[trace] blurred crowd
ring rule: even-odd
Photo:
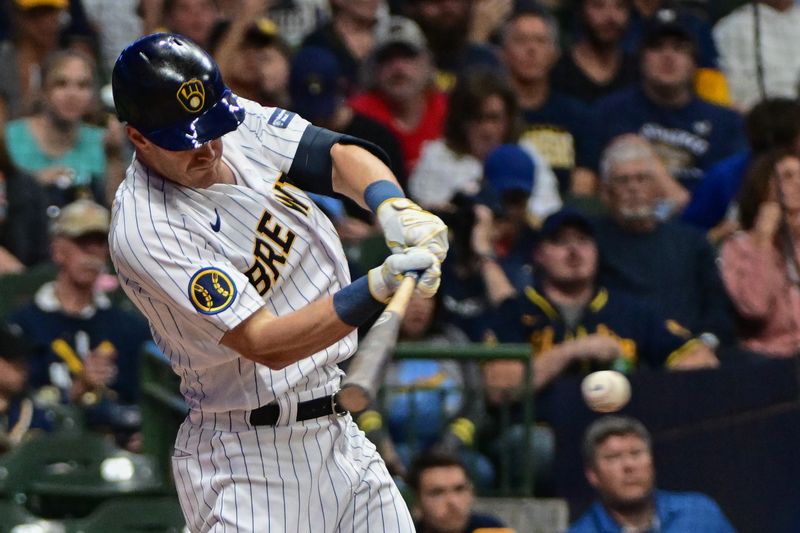
[[[387,377],[390,394],[384,407],[362,413],[358,422],[381,446],[394,472],[405,476],[414,452],[424,449],[460,454],[479,487],[494,485],[498,458],[526,440],[521,407],[535,394],[537,420],[547,422],[548,388],[561,377],[610,368],[629,373],[643,369],[694,370],[754,359],[796,357],[800,343],[800,31],[800,8],[791,0],[539,0],[0,0],[0,275],[10,277],[52,268],[53,275],[25,306],[8,312],[0,349],[0,407],[4,448],[17,443],[28,429],[47,430],[54,422],[37,411],[43,401],[79,406],[89,425],[113,433],[123,447],[138,449],[137,355],[148,328],[118,298],[107,255],[108,208],[132,155],[107,85],[120,49],[141,35],[158,31],[182,33],[213,53],[230,88],[241,97],[294,112],[320,126],[370,140],[385,150],[392,169],[410,198],[444,218],[451,231],[451,251],[436,300],[413,302],[402,326],[401,338],[457,350],[460,343],[530,343],[533,371],[527,383],[524,363],[508,360],[482,364],[429,359],[394,362]],[[379,231],[370,213],[341,198],[315,196],[351,253],[354,274],[369,266],[358,260],[374,255]],[[532,431],[537,475],[545,479],[552,438],[541,426]],[[511,407],[511,427],[496,428],[500,406]],[[488,432],[494,445],[477,445]]]

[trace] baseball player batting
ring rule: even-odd
[[[190,40],[174,34],[153,34],[136,41],[122,52],[111,74],[115,107],[137,152],[115,197],[109,247],[124,290],[149,320],[155,341],[179,376],[189,412],[176,437],[172,472],[190,531],[413,532],[411,517],[381,458],[347,413],[335,403],[342,372],[336,365],[355,352],[357,327],[383,308],[408,270],[422,272],[416,290],[429,297],[435,293],[448,244],[445,224],[406,199],[375,147],[368,142],[313,126],[291,111],[264,107],[235,95],[226,87],[212,58]],[[341,193],[376,212],[393,255],[363,278],[351,282],[342,246],[331,223],[304,192]]]

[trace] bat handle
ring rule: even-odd
[[[384,311],[387,311],[402,315],[413,293],[418,277],[418,273],[415,271],[410,271],[405,273],[404,277],[394,295]]]

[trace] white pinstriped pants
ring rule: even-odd
[[[178,432],[172,463],[174,479],[189,530],[193,532],[236,532],[313,533],[334,532],[405,533],[414,531],[412,519],[405,503],[374,446],[357,427],[350,415],[324,417],[282,426],[263,426],[235,431],[224,431],[195,424],[187,418]]]

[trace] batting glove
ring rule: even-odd
[[[422,272],[416,285],[415,294],[428,298],[432,297],[438,289],[441,276],[440,262],[432,253],[423,248],[415,247],[400,253],[396,253],[388,257],[381,266],[371,269],[368,273],[368,282],[370,292],[375,299],[381,302],[387,303],[398,288],[406,272],[413,271]]]
[[[383,229],[387,245],[393,252],[398,252],[411,247],[422,247],[434,254],[440,263],[444,260],[449,247],[447,227],[440,218],[425,210],[407,198],[393,198],[383,202],[377,210],[377,217]]]

